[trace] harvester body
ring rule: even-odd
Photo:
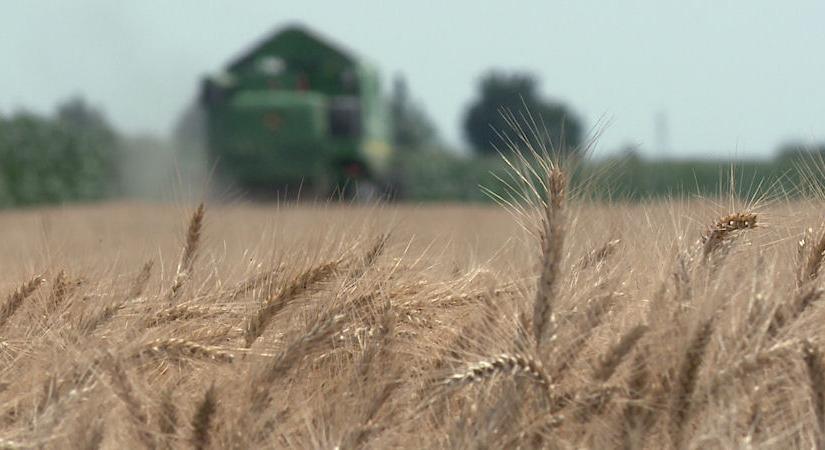
[[[205,110],[208,148],[219,173],[251,192],[272,194],[291,188],[324,194],[353,188],[359,183],[381,184],[388,170],[391,149],[388,143],[389,124],[376,70],[303,28],[291,27],[274,34],[229,65],[224,72],[206,79],[202,88],[201,103]]]

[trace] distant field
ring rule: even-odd
[[[751,205],[729,200],[663,201],[630,205],[587,204],[555,196],[547,208],[526,208],[517,216],[501,207],[456,205],[318,206],[208,205],[204,208],[126,203],[0,212],[0,448],[811,448],[825,444],[825,372],[820,268],[824,250],[822,202],[783,201]]]

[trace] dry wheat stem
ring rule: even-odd
[[[255,377],[251,384],[251,392],[249,402],[249,412],[254,415],[264,411],[271,401],[270,392],[273,383],[285,373],[315,346],[331,337],[339,330],[345,317],[341,314],[329,314],[328,316],[316,322],[314,326],[302,336],[292,342],[284,349],[273,357]]]
[[[168,307],[147,318],[145,322],[145,327],[154,327],[168,322],[186,320],[206,316],[210,314],[227,312],[225,308],[206,305],[184,303],[174,306]]]
[[[724,369],[717,372],[711,380],[703,390],[702,398],[710,399],[715,398],[720,394],[723,388],[733,386],[736,381],[741,381],[744,377],[753,372],[766,367],[772,362],[779,358],[796,352],[800,341],[792,340],[778,343],[765,350],[750,354],[729,365]]]
[[[648,431],[652,426],[656,416],[652,408],[647,408],[642,405],[642,401],[648,394],[650,373],[648,367],[647,356],[644,351],[639,351],[634,359],[634,364],[627,382],[627,387],[629,400],[622,412],[622,445],[624,450],[631,450],[644,447],[644,442]]]
[[[402,383],[389,375],[390,370],[386,361],[395,327],[395,314],[388,302],[383,307],[384,311],[381,315],[379,330],[364,350],[356,367],[354,384],[359,384],[364,390],[364,394],[370,397],[367,406],[362,415],[359,426],[346,435],[342,442],[341,448],[361,448],[370,436],[379,431],[379,427],[374,422],[377,414]],[[372,368],[374,372],[380,370],[380,375],[373,380],[370,379],[369,373]],[[369,395],[369,387],[378,384],[382,387]],[[373,369],[377,363],[383,363],[382,367]],[[391,381],[385,381],[388,377]]]
[[[54,311],[64,302],[64,300],[82,284],[82,280],[78,279],[70,281],[64,270],[61,270],[56,277],[53,284],[51,294],[47,304],[49,312]]]
[[[699,369],[702,364],[713,333],[714,321],[712,317],[701,322],[692,336],[688,346],[682,357],[677,373],[676,384],[672,393],[672,398],[670,412],[671,439],[675,448],[680,448],[682,444],[682,437],[691,405],[691,399],[697,383]]]
[[[813,228],[808,228],[803,231],[802,237],[797,242],[795,260],[797,267],[797,284],[800,286],[808,280],[808,272],[807,267],[809,252],[813,238]],[[825,228],[823,231],[823,236],[825,236]]]
[[[278,276],[285,269],[285,264],[281,264],[278,268],[266,272],[253,275],[238,283],[230,292],[227,297],[231,300],[235,300],[242,296],[263,286],[271,285]]]
[[[807,340],[803,341],[803,358],[807,371],[809,382],[811,401],[813,407],[815,422],[815,443],[817,449],[825,449],[825,365],[822,360],[822,353],[816,345]]]
[[[387,352],[390,345],[390,340],[395,331],[395,327],[396,317],[389,305],[384,305],[385,310],[382,315],[380,325],[376,334],[372,338],[363,351],[356,367],[357,381],[367,384],[368,371],[372,368],[374,361],[383,359],[383,354]]]
[[[379,234],[375,241],[365,254],[362,261],[362,266],[366,269],[372,267],[380,256],[383,254],[390,236],[389,233]]]
[[[520,293],[519,289],[514,286],[505,286],[488,290],[472,293],[453,294],[446,297],[437,296],[429,300],[430,303],[443,307],[456,307],[471,304],[476,304],[481,301],[493,298],[500,298],[508,296],[514,296]]]
[[[554,359],[558,362],[550,372],[553,379],[557,381],[561,380],[587,345],[594,332],[602,323],[609,311],[609,306],[613,298],[613,294],[609,293],[594,299],[590,300],[587,305],[585,312],[581,314],[585,319],[583,323],[577,325],[572,328],[583,331],[569,341],[566,345],[557,349],[557,355]]]
[[[177,407],[172,389],[167,389],[163,391],[161,398],[160,412],[158,418],[160,432],[167,440],[171,440],[176,435],[178,424],[178,416]],[[172,446],[168,442],[166,446]]]
[[[816,279],[818,276],[823,259],[825,256],[825,229],[822,233],[816,244],[810,248],[810,252],[805,264],[802,281],[810,281]]]
[[[401,386],[401,382],[395,380],[384,383],[381,388],[377,390],[364,413],[360,425],[358,426],[344,438],[339,448],[348,449],[362,448],[368,439],[379,431],[379,427],[375,423],[375,419],[378,413],[387,402],[396,389]]]
[[[725,240],[730,239],[736,231],[757,228],[757,214],[749,212],[742,213],[735,213],[722,217],[707,230],[701,239],[703,256],[707,258],[714,252],[720,249]]]
[[[541,348],[544,342],[550,342],[555,334],[555,321],[552,304],[558,294],[560,273],[564,247],[565,233],[565,227],[564,206],[567,182],[565,173],[555,167],[548,173],[547,193],[548,197],[544,206],[544,215],[542,219],[541,259],[542,257],[541,271],[538,282],[533,312],[533,330],[537,348]]]
[[[130,301],[139,298],[143,293],[151,276],[151,273],[154,266],[154,260],[150,259],[144,263],[140,271],[133,281],[128,296],[127,301]]]
[[[825,290],[814,286],[808,286],[792,295],[791,300],[788,305],[778,305],[768,325],[767,332],[768,337],[772,338],[776,336],[796,321],[810,306],[821,298],[825,294]]]
[[[488,360],[483,360],[470,365],[461,371],[455,373],[444,380],[444,384],[452,386],[474,383],[490,378],[498,374],[506,374],[515,375],[522,374],[527,376],[543,386],[550,388],[552,384],[542,365],[539,361],[527,356],[519,354],[507,354],[505,353]]]
[[[584,270],[589,267],[598,266],[615,253],[621,243],[621,239],[614,239],[607,242],[600,247],[592,250],[578,261],[575,265],[577,270]]]
[[[102,448],[102,444],[105,437],[105,422],[100,418],[95,418],[85,432],[81,439],[82,443],[79,448],[90,450],[96,450]]]
[[[20,286],[17,290],[10,295],[0,309],[0,327],[1,329],[22,305],[23,302],[46,280],[41,276],[35,276],[29,281]]]
[[[555,412],[560,411],[571,406],[576,406],[580,407],[590,405],[597,399],[609,399],[623,390],[617,386],[601,385],[594,385],[585,387],[575,388],[564,391],[560,391],[561,384],[557,384],[552,387],[553,391],[550,397],[549,410]]]
[[[762,432],[762,422],[763,416],[761,406],[763,394],[763,389],[757,386],[752,389],[746,424],[743,428],[745,436],[742,441],[745,448],[752,449],[755,436]]]
[[[137,435],[140,442],[148,449],[153,449],[157,447],[153,434],[149,432],[149,427],[148,418],[145,412],[142,404],[134,392],[133,386],[127,375],[125,370],[121,362],[110,356],[104,365],[111,378],[113,391],[126,407],[133,430]]]
[[[191,272],[197,253],[202,229],[205,212],[204,204],[200,203],[192,216],[187,230],[185,247],[177,270],[178,273],[183,272]]]
[[[92,335],[97,329],[110,320],[123,308],[126,303],[138,299],[145,289],[151,275],[151,271],[154,264],[153,260],[148,260],[142,267],[140,271],[132,283],[127,297],[104,307],[98,312],[92,315],[84,315],[78,324],[78,328],[84,335]]]
[[[520,442],[529,442],[528,437],[537,433],[543,432],[561,427],[564,423],[566,418],[563,414],[549,413],[541,413],[539,416],[533,419],[508,441],[507,440],[501,448],[521,448],[519,445]]]
[[[173,358],[177,358],[184,357],[198,359],[211,360],[216,362],[231,363],[234,361],[234,355],[220,347],[202,345],[194,342],[178,338],[161,338],[150,342],[138,350],[135,354],[136,357],[159,357],[163,356]]]
[[[206,390],[203,398],[196,409],[195,414],[192,420],[192,435],[190,441],[193,447],[197,450],[202,450],[208,448],[210,441],[210,432],[218,404],[216,390],[214,384]]]
[[[575,400],[577,407],[575,411],[575,417],[578,422],[588,422],[592,417],[601,413],[613,399],[623,390],[618,387],[608,386],[595,389],[588,389],[584,395],[578,393]]]
[[[181,290],[187,281],[191,276],[199,245],[205,212],[205,208],[202,202],[194,212],[190,220],[186,235],[186,241],[180,261],[178,265],[174,279],[168,295],[167,300],[171,303],[175,302],[180,295]]]
[[[637,325],[624,334],[619,341],[604,354],[600,359],[598,367],[594,370],[593,379],[600,382],[605,382],[609,380],[617,368],[638,342],[644,335],[648,331],[648,327],[644,325]]]
[[[245,329],[245,344],[248,348],[261,336],[272,319],[279,312],[293,299],[316,284],[324,281],[333,275],[339,264],[339,261],[331,261],[315,266],[301,273],[294,278],[261,306],[256,314],[248,320]]]

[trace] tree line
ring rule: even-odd
[[[119,139],[115,130],[107,121],[102,113],[77,97],[60,104],[53,115],[43,115],[22,111],[6,116],[0,114],[0,206],[13,206],[71,201],[86,201],[106,198],[116,190],[118,175],[118,157]]]
[[[109,123],[102,111],[79,97],[60,103],[52,114],[37,114],[23,111],[0,116],[0,207],[96,200],[129,194],[156,198],[168,195],[169,180],[182,172],[209,172],[208,167],[198,168],[194,157],[200,144],[196,138],[202,131],[197,110],[189,108],[182,116],[173,141],[149,137],[123,136]],[[471,159],[446,150],[436,127],[420,103],[415,101],[405,80],[399,76],[393,84],[389,100],[393,145],[397,149],[394,176],[399,182],[398,198],[410,200],[489,200],[479,185],[495,192],[499,183],[498,178],[508,169],[497,153],[518,151],[519,145],[502,145],[515,138],[513,126],[538,127],[540,132],[532,136],[545,141],[540,144],[562,154],[578,151],[585,139],[583,122],[568,105],[543,97],[536,78],[527,73],[491,71],[480,80],[476,96],[467,107],[463,123],[464,136],[475,156]],[[632,153],[616,155],[606,161],[587,162],[583,170],[599,176],[591,185],[595,194],[635,199],[668,194],[678,191],[712,195],[718,187],[725,163],[702,161],[683,162],[647,161]],[[779,183],[789,183],[786,175],[793,166],[816,155],[825,162],[825,145],[814,148],[790,142],[781,147],[774,161],[738,163],[746,176],[777,178]]]

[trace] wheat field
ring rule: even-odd
[[[825,243],[821,201],[775,197],[661,200],[634,204],[588,202],[569,191],[563,169],[548,164],[539,187],[502,206],[440,205],[176,204],[118,203],[0,212],[0,360],[0,448],[327,448],[592,448],[596,449],[819,448],[825,447],[825,375],[821,269]]]

